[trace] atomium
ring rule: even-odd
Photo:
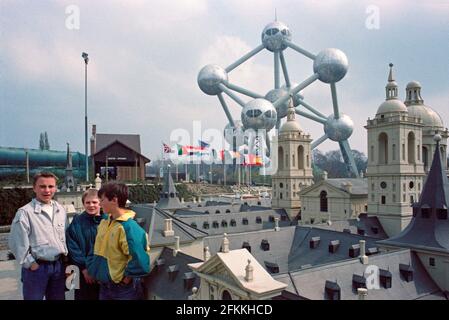
[[[276,110],[270,101],[265,99],[259,98],[250,101],[243,108],[241,113],[241,117],[244,129],[251,129],[255,130],[264,129],[270,131],[276,124],[277,118],[277,114]]]
[[[324,49],[316,55],[297,45],[292,40],[292,33],[285,23],[274,21],[265,26],[261,34],[261,43],[255,48],[224,68],[216,65],[207,65],[201,69],[198,75],[198,84],[201,90],[208,95],[217,96],[228,120],[226,128],[232,129],[226,140],[228,144],[241,134],[242,125],[244,130],[266,130],[265,143],[269,155],[268,131],[274,128],[279,129],[281,124],[281,120],[286,117],[289,101],[292,97],[296,114],[322,124],[324,128],[324,134],[312,142],[311,148],[315,148],[327,139],[338,142],[344,160],[349,170],[354,176],[358,177],[358,172],[348,140],[353,131],[353,122],[349,116],[339,112],[336,83],[344,78],[348,70],[348,60],[346,56],[341,50],[333,48]],[[228,74],[264,49],[273,53],[274,59],[274,87],[264,95],[242,87],[229,81]],[[308,103],[306,98],[299,93],[317,80],[330,85],[333,109],[333,114],[329,116],[324,115],[315,107]],[[313,74],[301,82],[293,82],[290,78],[284,53],[288,48],[312,60]],[[241,107],[241,123],[233,120],[224,96],[225,95]],[[249,135],[248,141],[244,140],[244,144],[253,145]],[[245,101],[240,95],[246,96],[250,99]]]
[[[346,140],[352,135],[354,125],[352,119],[348,116],[346,114],[340,113],[340,116],[337,120],[333,114],[328,117],[327,121],[324,125],[324,131],[330,140],[338,142]]]
[[[216,95],[222,92],[218,84],[226,84],[228,81],[228,77],[227,73],[224,69],[217,65],[211,65],[206,66],[202,68],[198,75],[197,81],[199,86],[203,92],[209,95]]]
[[[290,41],[292,37],[291,33],[289,29],[285,24],[281,22],[276,21],[267,25],[264,29],[262,33],[261,38],[263,44],[266,49],[272,52],[281,51],[287,49],[286,41]]]
[[[332,48],[328,48],[320,52],[315,59],[313,65],[313,71],[319,75],[319,80],[326,83],[334,83],[339,81],[346,75],[348,68],[348,61],[346,56],[341,50]]]

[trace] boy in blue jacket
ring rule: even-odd
[[[80,288],[75,291],[75,300],[99,300],[99,285],[92,276],[88,274],[86,260],[88,256],[93,254],[94,245],[98,226],[102,220],[108,218],[107,214],[100,214],[100,202],[97,189],[89,189],[83,194],[82,199],[85,212],[75,216],[67,231],[66,235],[70,261],[78,267],[81,273],[80,278]]]

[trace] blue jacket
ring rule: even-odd
[[[82,270],[86,268],[86,258],[91,254],[93,254],[94,245],[98,226],[100,224],[101,220],[108,219],[108,214],[103,214],[99,216],[94,216],[90,215],[86,212],[81,213],[81,214],[74,216],[72,223],[69,226],[67,230],[66,238],[69,255],[71,262],[76,265]]]

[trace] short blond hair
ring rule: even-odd
[[[85,199],[88,197],[94,197],[99,198],[98,195],[98,191],[96,189],[92,188],[91,188],[87,190],[83,193],[82,198],[82,203],[84,204]]]

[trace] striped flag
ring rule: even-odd
[[[163,143],[163,152],[166,153],[172,153],[173,151],[170,146],[166,145],[168,144]]]

